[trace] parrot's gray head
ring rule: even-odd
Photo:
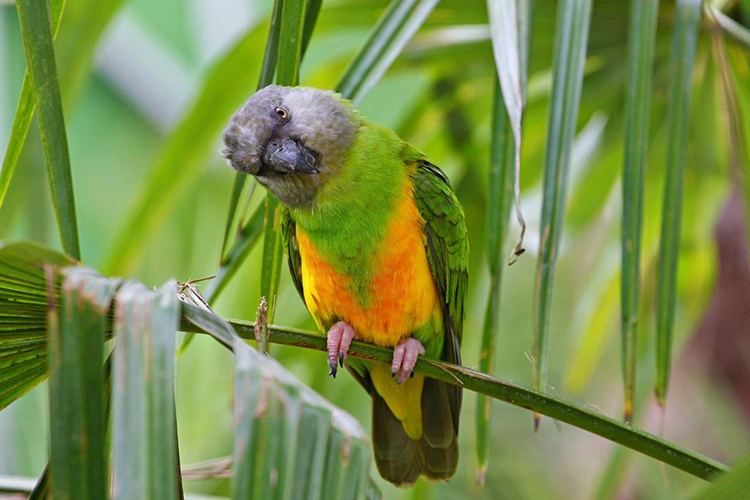
[[[360,122],[359,116],[350,103],[332,92],[310,88],[296,87],[268,86],[255,93],[232,117],[223,134],[224,147],[221,152],[233,169],[253,175],[286,205],[294,207],[308,207],[313,205],[318,190],[343,162],[355,138]]]

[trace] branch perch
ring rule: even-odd
[[[730,467],[691,450],[647,432],[633,428],[616,420],[591,411],[583,407],[461,366],[419,358],[414,371],[423,375],[455,385],[460,385],[465,389],[536,412],[587,431],[624,446],[703,479],[713,481],[721,474],[732,471]],[[326,337],[315,332],[268,324],[268,341],[276,344],[289,345],[322,351],[326,351]],[[392,360],[392,351],[358,341],[352,341],[348,356],[390,364]],[[255,340],[254,323],[233,320],[229,322],[241,338]],[[208,333],[183,320],[182,331],[196,333]]]

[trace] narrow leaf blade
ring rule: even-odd
[[[392,0],[388,7],[373,29],[368,38],[354,57],[336,85],[336,90],[355,104],[359,104],[374,86],[382,77],[401,51],[423,23],[440,0]]]
[[[490,293],[485,314],[480,355],[480,371],[484,373],[492,373],[494,366],[495,343],[499,333],[501,283],[503,266],[501,262],[513,194],[514,176],[514,144],[513,131],[510,125],[499,82],[495,82],[495,103],[493,115],[491,154],[488,187],[489,191],[487,213],[487,257],[490,273]],[[488,464],[491,439],[490,425],[491,413],[491,399],[481,395],[477,397],[476,418],[476,440],[478,464],[477,483],[483,483]]]
[[[660,405],[665,406],[671,360],[671,349],[677,297],[677,273],[680,243],[682,199],[682,191],[687,145],[687,134],[691,86],[697,36],[702,4],[701,0],[678,0],[677,5],[671,59],[671,76],[669,105],[667,117],[668,127],[667,162],[662,215],[662,224],[657,271],[657,375],[656,396]]]
[[[59,311],[50,310],[49,346],[50,350],[50,424],[52,495],[56,498],[100,499],[105,497],[108,490],[107,460],[105,453],[106,436],[105,432],[104,369],[103,345],[106,326],[106,310],[120,281],[103,278],[85,268],[67,268],[63,282],[62,301]]]
[[[276,81],[279,85],[297,86],[301,62],[306,0],[279,0],[282,5],[281,13],[278,54]]]
[[[48,8],[44,0],[18,0],[17,6],[28,64],[29,72],[39,112],[40,129],[48,170],[51,193],[63,249],[75,259],[80,260],[80,252],[69,153],[53,47]]]
[[[558,3],[557,23],[553,64],[553,87],[545,158],[542,212],[540,230],[540,246],[535,289],[533,355],[533,389],[539,391],[547,390],[549,326],[555,266],[558,252],[565,206],[569,165],[579,106],[591,10],[591,0],[563,0]],[[535,418],[538,426],[539,416]]]
[[[632,2],[629,41],[625,147],[623,177],[622,257],[621,308],[622,361],[624,386],[624,416],[626,423],[631,421],[634,409],[637,334],[640,280],[640,257],[643,209],[643,183],[649,133],[648,124],[658,8],[658,0]]]
[[[269,192],[266,196],[264,214],[264,232],[260,292],[261,297],[265,297],[269,305],[268,320],[273,321],[280,280],[280,273],[283,256],[283,250],[279,225],[280,207],[278,199]]]
[[[140,283],[131,281],[125,283],[117,295],[115,318],[115,335],[117,342],[114,352],[113,381],[114,498],[177,499],[179,490],[177,457],[175,443],[176,436],[173,379],[175,343],[175,333],[179,325],[181,306],[174,283],[170,282],[164,285],[159,292],[153,293]]]
[[[532,0],[487,0],[492,43],[499,79],[507,112],[515,140],[515,178],[516,212],[521,231],[519,240],[514,251],[515,258],[524,253],[523,242],[526,226],[521,210],[520,195],[520,166],[523,116],[526,100],[526,91],[528,76],[529,54],[533,4]]]
[[[19,100],[13,122],[8,144],[2,166],[0,170],[0,208],[1,208],[20,157],[36,107],[31,79],[28,68],[24,74]],[[57,35],[65,4],[65,0],[52,0],[51,5],[52,29],[54,39]]]

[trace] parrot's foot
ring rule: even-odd
[[[425,349],[417,339],[409,338],[398,345],[394,350],[392,365],[392,375],[395,376],[400,371],[397,381],[399,385],[412,375],[412,371],[416,363],[419,355],[425,355]]]
[[[327,340],[328,362],[330,369],[329,375],[336,377],[338,367],[337,362],[342,367],[352,340],[357,338],[355,333],[351,326],[340,320],[330,328],[327,335]]]

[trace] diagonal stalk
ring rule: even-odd
[[[465,389],[542,414],[587,431],[656,459],[700,478],[712,481],[722,474],[731,470],[728,466],[689,449],[580,406],[540,392],[460,366],[419,358],[415,368],[416,372],[435,379],[461,386]],[[302,347],[326,352],[326,337],[309,331],[268,324],[268,342]],[[360,359],[391,364],[393,351],[354,340],[348,354]],[[231,325],[239,336],[245,339],[254,340],[254,326],[252,322],[230,321]],[[202,334],[201,328],[185,321],[186,312],[197,307],[184,303],[182,330]]]

